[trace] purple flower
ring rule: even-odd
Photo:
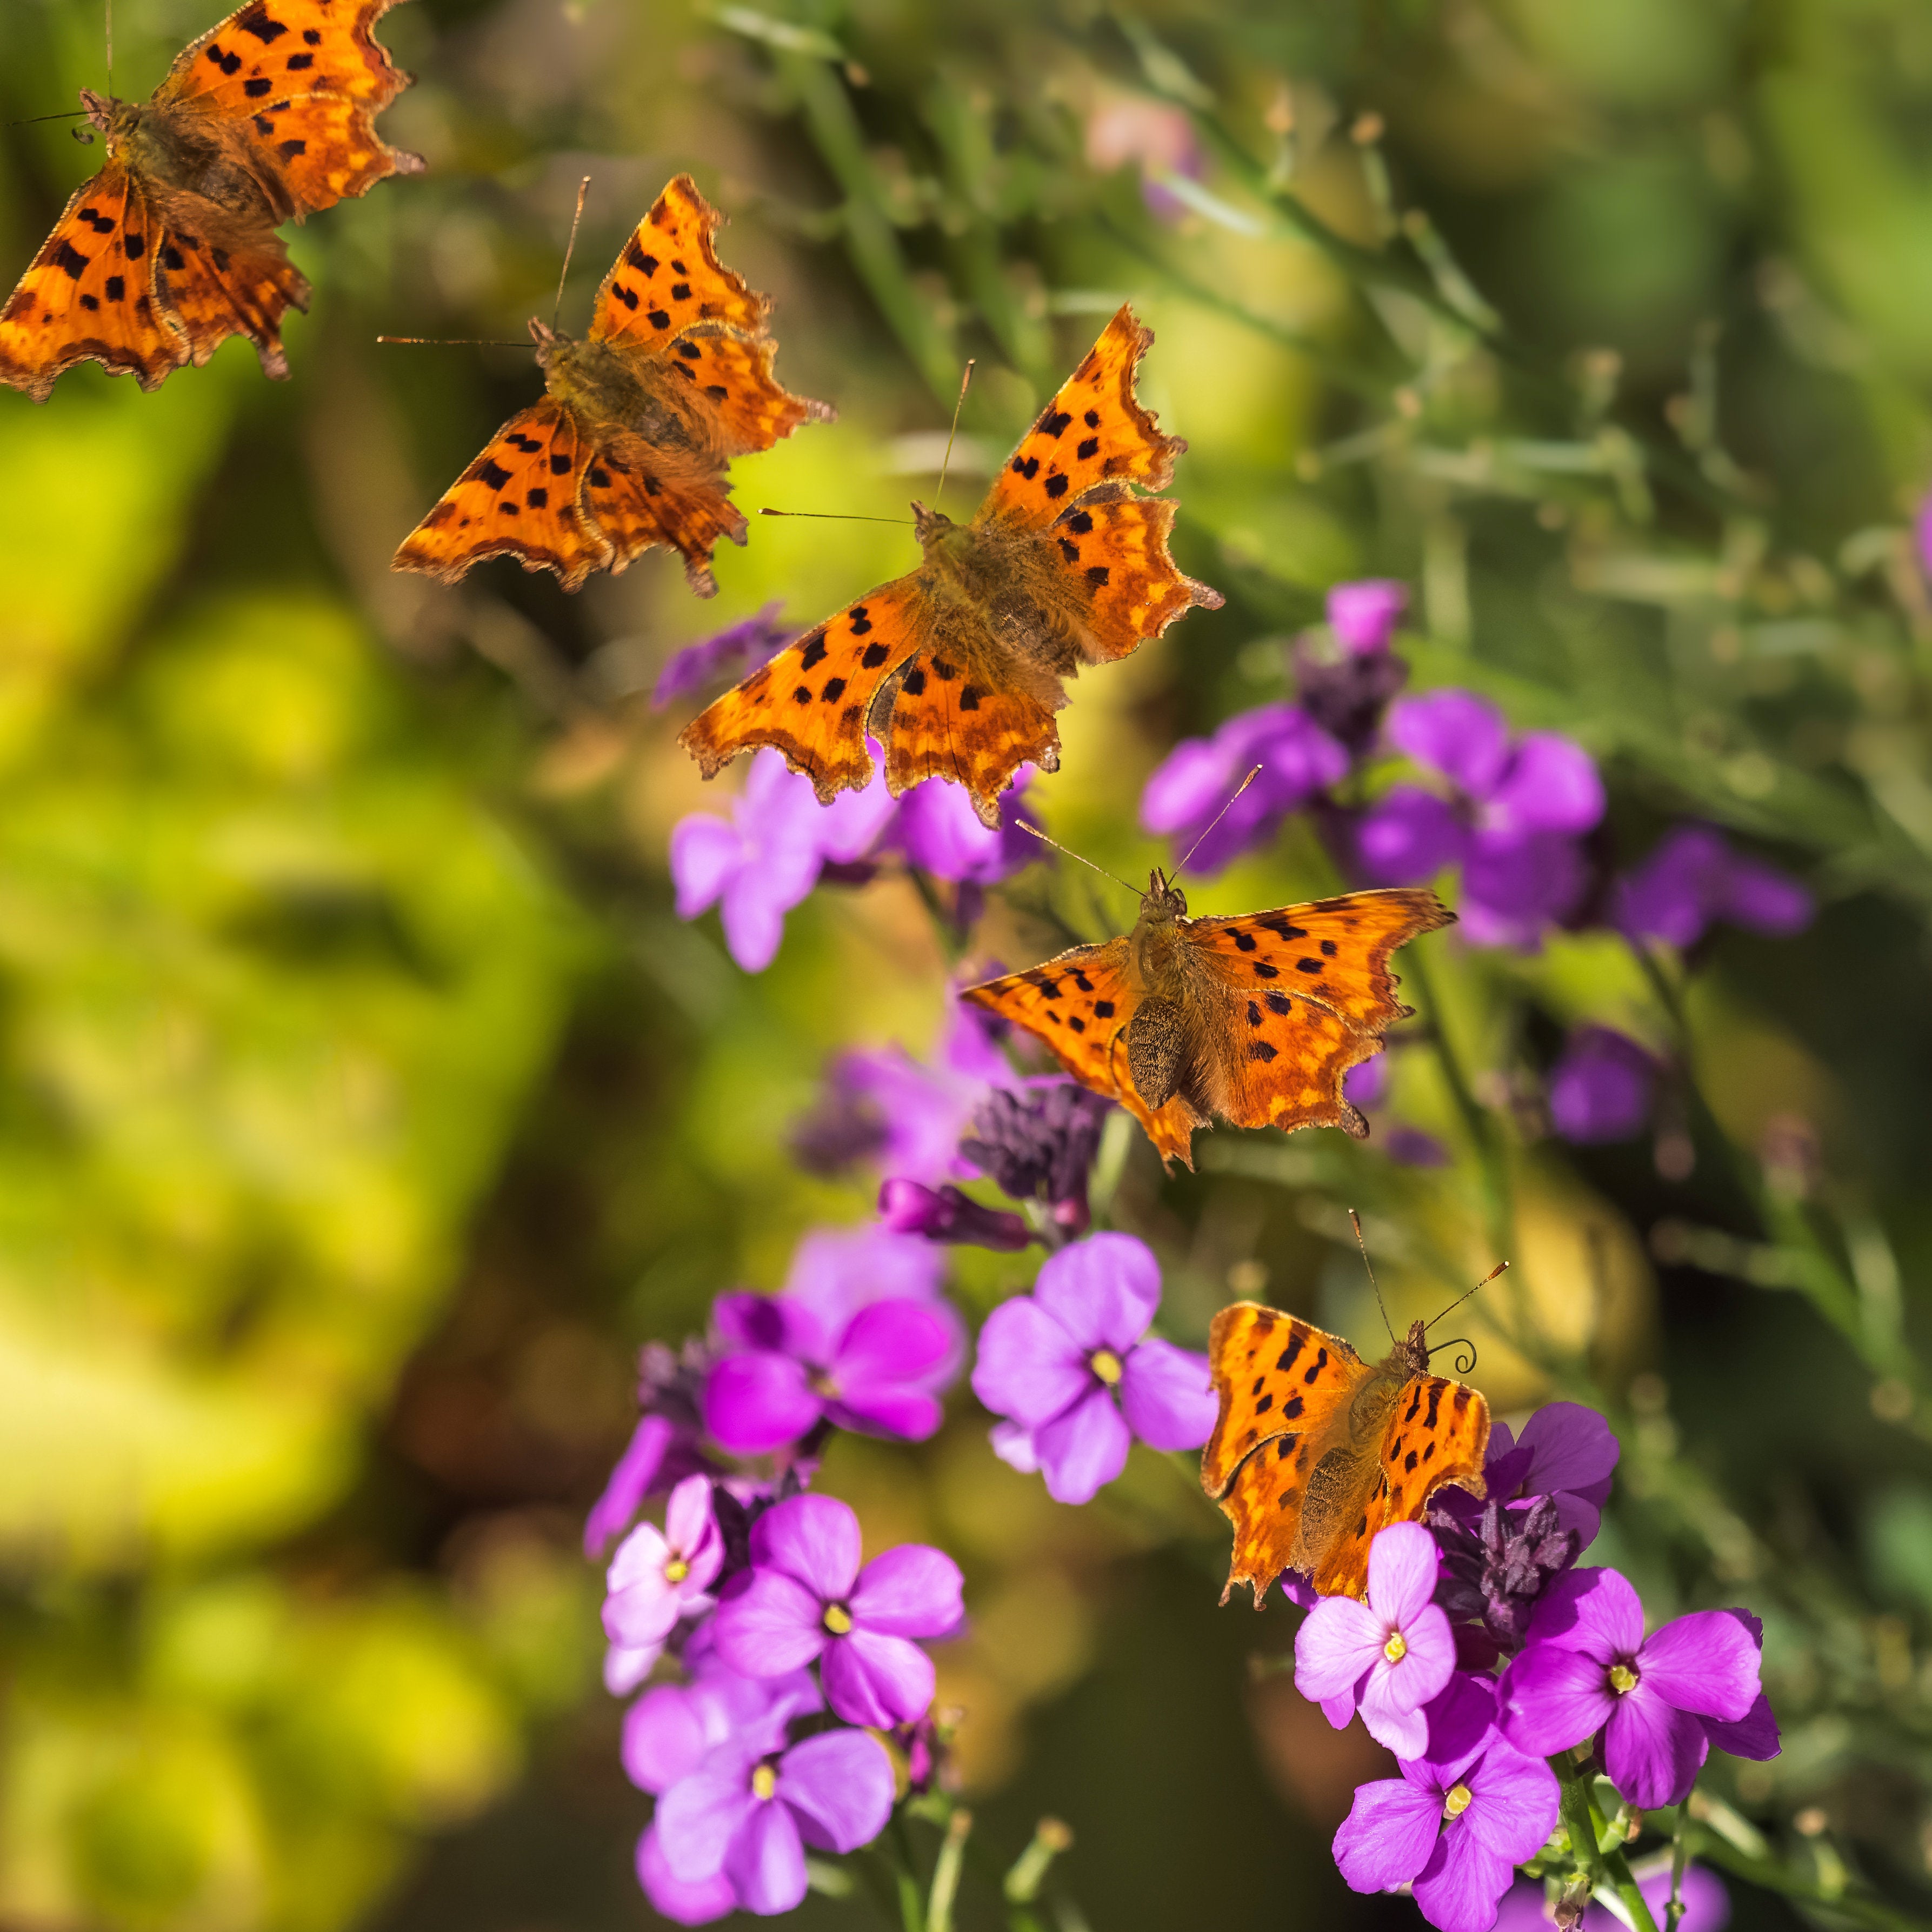
[[[775,958],[782,938],[784,915],[808,896],[825,862],[848,863],[868,850],[892,816],[893,806],[881,775],[862,791],[843,793],[830,806],[820,806],[809,779],[788,771],[782,754],[767,748],[757,753],[729,820],[704,812],[687,815],[672,830],[670,856],[678,916],[689,920],[718,902],[727,944],[734,959],[746,971],[762,972]]]
[[[650,1343],[640,1351],[639,1400],[644,1414],[586,1521],[584,1556],[593,1562],[601,1557],[609,1541],[628,1526],[649,1496],[668,1490],[688,1474],[707,1471],[711,1466],[701,1448],[698,1396],[710,1362],[701,1344],[688,1343],[681,1355],[660,1343]]]
[[[602,1615],[606,1634],[614,1644],[630,1649],[662,1643],[680,1618],[710,1606],[706,1592],[723,1564],[724,1546],[712,1512],[710,1481],[704,1475],[692,1475],[672,1491],[663,1530],[646,1522],[632,1531],[620,1546],[606,1576],[608,1593]]]
[[[1495,1726],[1496,1691],[1487,1680],[1459,1674],[1429,1713],[1426,1751],[1400,1763],[1401,1778],[1363,1784],[1333,1844],[1336,1862],[1346,1882],[1358,1893],[1388,1891],[1408,1883],[1424,1918],[1442,1932],[1488,1932],[1514,1876],[1514,1868],[1541,1850],[1560,1814],[1559,1787],[1548,1766],[1512,1747]]]
[[[971,1386],[986,1408],[1010,1420],[992,1433],[995,1451],[1014,1466],[1042,1472],[1049,1495],[1062,1503],[1084,1504],[1122,1472],[1134,1436],[1161,1450],[1196,1449],[1206,1442],[1218,1412],[1205,1358],[1162,1340],[1144,1339],[1160,1303],[1159,1265],[1144,1243],[1120,1233],[1101,1233],[1064,1248],[1042,1264],[1031,1294],[1012,1298],[994,1309],[982,1328]]]
[[[950,1556],[927,1545],[898,1545],[860,1568],[860,1530],[850,1507],[830,1497],[806,1494],[775,1505],[753,1525],[750,1574],[730,1588],[714,1618],[717,1653],[729,1667],[753,1678],[780,1676],[818,1662],[826,1697],[833,1712],[848,1723],[884,1728],[917,1720],[931,1704],[935,1679],[932,1660],[913,1640],[944,1637],[958,1629],[963,1617],[961,1573]]]
[[[659,710],[675,698],[727,677],[735,679],[749,674],[791,643],[796,633],[778,620],[782,604],[773,601],[755,614],[674,654],[661,673],[652,693],[652,708]]]
[[[690,1684],[659,1685],[637,1700],[626,1713],[622,1748],[622,1763],[632,1783],[647,1792],[658,1796],[698,1768],[712,1751],[734,1739],[756,1756],[783,1748],[792,1720],[822,1710],[824,1700],[807,1671],[764,1679],[746,1678],[722,1666],[713,1656],[704,1658],[698,1673]]]
[[[1029,766],[1020,768],[1010,793],[1001,796],[1001,824],[994,830],[982,824],[964,788],[938,778],[926,780],[902,794],[892,836],[909,863],[940,879],[981,886],[996,884],[1037,861],[1051,857],[1050,850],[1019,826],[1036,822],[1022,796],[1034,773]]]
[[[658,1802],[654,1824],[665,1868],[682,1886],[700,1886],[723,1876],[740,1906],[762,1916],[794,1910],[807,1892],[805,1846],[844,1852],[856,1850],[878,1835],[890,1816],[894,1789],[892,1771],[882,1746],[860,1730],[838,1730],[809,1738],[778,1755],[756,1755],[729,1743],[665,1792]]]
[[[1533,1616],[1527,1645],[1504,1679],[1505,1735],[1521,1750],[1546,1757],[1604,1732],[1604,1760],[1609,1778],[1627,1800],[1645,1808],[1678,1803],[1688,1792],[1708,1751],[1703,1718],[1736,1723],[1748,1717],[1760,1693],[1759,1653],[1748,1629],[1738,1617],[1722,1610],[1690,1613],[1645,1637],[1642,1605],[1636,1590],[1616,1570],[1594,1568],[1570,1571],[1552,1582]]]
[[[736,1891],[722,1870],[705,1880],[688,1884],[675,1876],[665,1858],[655,1821],[639,1838],[634,1869],[640,1887],[659,1916],[682,1925],[709,1924],[736,1909]]]
[[[1053,1078],[1033,1082],[1020,1088],[995,1089],[986,1096],[973,1118],[970,1134],[960,1142],[959,1154],[992,1178],[1012,1199],[1043,1201],[1060,1226],[1081,1234],[1090,1226],[1087,1183],[1112,1102],[1071,1081]]]
[[[1024,1249],[1034,1238],[1025,1221],[1016,1214],[986,1207],[950,1184],[935,1190],[910,1180],[890,1179],[882,1183],[878,1204],[882,1222],[896,1233],[920,1237],[930,1242],[974,1245],[999,1251],[1016,1252]]]
[[[741,1293],[719,1297],[713,1308],[713,1322],[725,1349],[706,1382],[702,1400],[705,1423],[712,1436],[734,1455],[767,1454],[802,1437],[822,1419],[849,1430],[921,1441],[936,1432],[943,1413],[932,1389],[934,1374],[958,1356],[956,1323],[928,1300],[896,1299],[872,1302],[836,1328],[821,1322],[808,1304],[788,1296]]]
[[[1371,579],[1336,584],[1327,595],[1326,614],[1329,626],[1344,652],[1352,656],[1369,656],[1384,653],[1408,602],[1407,586],[1396,580]]]
[[[1714,922],[1726,922],[1766,937],[1787,938],[1804,929],[1814,916],[1814,901],[1804,887],[1786,873],[1736,852],[1720,832],[1707,825],[1684,824],[1672,829],[1640,866],[1619,881],[1616,896],[1615,924],[1632,940],[1661,940],[1682,950],[1694,946]]]
[[[1295,1682],[1304,1696],[1321,1704],[1332,1726],[1341,1730],[1359,1708],[1370,1735],[1403,1758],[1420,1758],[1428,1743],[1428,1724],[1422,1709],[1442,1692],[1454,1672],[1456,1652],[1446,1615],[1432,1600],[1438,1581],[1438,1556],[1434,1540],[1420,1523],[1391,1525],[1378,1533],[1370,1549],[1366,1601],[1340,1595],[1323,1597],[1297,1634]]]
[[[1359,1108],[1366,1109],[1378,1105],[1386,1095],[1388,1082],[1389,1060],[1386,1052],[1379,1052],[1349,1069],[1343,1078],[1343,1097]]]
[[[1555,1504],[1562,1528],[1577,1534],[1582,1550],[1594,1540],[1620,1454],[1620,1446],[1604,1417],[1589,1407],[1568,1401],[1546,1403],[1531,1416],[1518,1438],[1501,1420],[1492,1423],[1485,1456],[1485,1494],[1488,1502],[1511,1506],[1546,1496]],[[1453,1485],[1436,1492],[1431,1509],[1446,1511],[1467,1525],[1478,1521],[1486,1504]]]
[[[1674,1932],[1721,1932],[1731,1917],[1728,1893],[1719,1879],[1704,1868],[1692,1864],[1685,1871],[1680,1894],[1686,1910]],[[1552,1922],[1541,1883],[1525,1880],[1518,1882],[1502,1900],[1494,1932],[1547,1932]],[[1657,1925],[1664,1927],[1671,1894],[1671,1875],[1667,1863],[1653,1872],[1636,1874],[1638,1887]],[[1593,1900],[1585,1909],[1579,1924],[1579,1932],[1622,1932],[1624,1921],[1604,1904]]]
[[[1183,854],[1199,839],[1192,869],[1200,876],[1213,876],[1244,852],[1270,839],[1284,818],[1346,774],[1350,764],[1347,752],[1298,706],[1276,703],[1237,715],[1222,724],[1211,738],[1184,740],[1150,777],[1142,796],[1140,820],[1143,830],[1154,835],[1171,835],[1177,854]],[[1209,833],[1208,828],[1250,770],[1258,764],[1261,772]]]
[[[1497,1646],[1512,1652],[1521,1646],[1536,1605],[1552,1578],[1574,1562],[1582,1547],[1576,1532],[1563,1528],[1555,1504],[1545,1497],[1524,1510],[1510,1510],[1495,1502],[1484,1502],[1474,1526],[1432,1510],[1430,1519],[1442,1553],[1443,1570],[1436,1600],[1454,1620],[1479,1624]]]
[[[1600,822],[1606,802],[1594,764],[1578,746],[1552,733],[1529,733],[1513,741],[1502,712],[1467,691],[1446,689],[1396,703],[1389,714],[1388,735],[1395,746],[1448,782],[1456,796],[1449,800],[1415,786],[1396,786],[1367,814],[1356,831],[1357,853],[1367,874],[1379,884],[1424,883],[1446,865],[1460,862],[1463,870],[1462,918],[1476,944],[1534,946],[1547,925],[1574,912],[1584,892],[1587,874],[1575,838]]]
[[[956,1315],[940,1293],[948,1264],[928,1244],[874,1226],[814,1229],[802,1238],[796,1247],[782,1292],[786,1301],[803,1307],[828,1330],[839,1330],[862,1309],[880,1300],[923,1300],[956,1323]]]
[[[1658,1076],[1658,1062],[1640,1045],[1619,1031],[1605,1027],[1587,1025],[1573,1032],[1562,1057],[1550,1072],[1547,1090],[1550,1118],[1558,1134],[1574,1144],[1585,1144],[1628,1139],[1640,1133],[1649,1119]]]
[[[1730,1722],[1706,1718],[1703,1724],[1710,1744],[1732,1756],[1762,1761],[1780,1755],[1782,1740],[1767,1694],[1761,1688],[1750,1709],[1742,1719]],[[1747,1632],[1762,1655],[1763,1629],[1761,1620],[1748,1611],[1734,1608],[1728,1612]]]

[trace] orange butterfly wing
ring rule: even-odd
[[[1182,929],[1191,956],[1222,988],[1227,1003],[1213,1031],[1208,1090],[1216,1113],[1240,1126],[1337,1125],[1359,1138],[1367,1127],[1341,1091],[1348,1069],[1379,1051],[1386,1028],[1410,1012],[1394,997],[1397,980],[1388,968],[1390,955],[1410,938],[1454,921],[1432,892],[1421,887],[1364,892],[1256,915],[1192,920]]]
[[[418,571],[452,583],[482,558],[500,554],[515,556],[526,570],[552,569],[570,590],[611,562],[612,546],[582,508],[593,464],[575,416],[554,399],[547,398],[511,418],[398,550],[393,567]]]
[[[120,160],[110,160],[99,174],[76,193],[0,314],[0,380],[44,403],[60,374],[80,361],[96,360],[115,373],[131,373],[144,390],[152,390],[189,358],[187,332],[166,305],[155,303],[153,282],[156,227],[140,184]]]
[[[271,229],[244,228],[226,236],[216,224],[202,224],[206,232],[196,232],[176,218],[158,234],[154,281],[158,297],[176,316],[185,332],[190,358],[196,367],[204,365],[230,334],[245,334],[254,344],[263,371],[272,378],[286,380],[290,373],[280,334],[282,318],[290,307],[306,312],[310,286],[289,261],[283,243]],[[203,203],[203,212],[212,217],[221,213],[214,203]]]
[[[1031,761],[1049,772],[1059,768],[1059,740],[1052,708],[1036,693],[1005,683],[1000,667],[983,650],[951,651],[940,645],[924,651],[906,667],[891,695],[890,716],[884,725],[888,789],[895,797],[930,777],[944,778],[964,787],[982,822],[992,828],[1000,824],[999,794],[1022,764]]]
[[[753,336],[763,334],[770,304],[718,260],[712,240],[723,218],[704,199],[688,174],[680,174],[668,184],[639,224],[598,290],[590,338],[662,353],[677,336],[699,324],[716,324]]]
[[[842,789],[866,786],[875,770],[866,738],[867,712],[881,686],[916,649],[923,600],[915,577],[909,576],[879,587],[809,632],[710,705],[681,733],[680,742],[697,760],[707,779],[743,751],[765,745],[780,749],[792,769],[812,778],[820,802],[829,802]]]
[[[392,174],[421,172],[421,157],[388,146],[375,132],[374,117],[411,82],[373,38],[372,28],[395,0],[251,0],[183,51],[155,93],[154,106],[187,109],[230,123],[254,159],[265,184],[274,184],[286,204],[278,213],[298,219],[366,190]]]
[[[981,524],[994,517],[1042,529],[1088,490],[1106,482],[1132,483],[1159,490],[1171,481],[1174,460],[1187,446],[1182,440],[1162,435],[1134,394],[1137,366],[1154,336],[1124,304],[1090,351],[1019,444],[992,485],[974,520]]]
[[[1210,1331],[1210,1370],[1221,1407],[1202,1462],[1202,1486],[1229,1517],[1234,1532],[1227,1593],[1242,1582],[1252,1587],[1257,1608],[1285,1569],[1296,1569],[1322,1594],[1366,1593],[1369,1546],[1379,1530],[1393,1522],[1420,1520],[1434,1490],[1451,1481],[1483,1494],[1482,1467],[1490,1422],[1486,1401],[1468,1387],[1418,1370],[1427,1358],[1417,1330],[1381,1365],[1365,1364],[1346,1342],[1279,1311],[1244,1302],[1220,1311]]]

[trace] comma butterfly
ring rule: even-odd
[[[1182,891],[1156,870],[1132,932],[1099,945],[1072,948],[1029,970],[966,989],[961,997],[1038,1036],[1082,1084],[1117,1100],[1138,1120],[1166,1162],[1177,1158],[1190,1168],[1192,1132],[1217,1117],[1241,1126],[1335,1125],[1360,1138],[1368,1128],[1340,1090],[1347,1070],[1380,1050],[1386,1028],[1410,1012],[1395,1000],[1388,958],[1403,942],[1454,920],[1428,889],[1366,890],[1245,916],[1188,919]]]
[[[971,522],[961,524],[915,502],[915,530],[925,554],[921,566],[820,624],[706,709],[680,736],[708,779],[745,750],[770,745],[813,782],[821,802],[870,782],[875,770],[868,736],[885,746],[886,783],[894,796],[934,776],[965,785],[983,823],[999,824],[998,794],[1024,761],[1057,770],[1059,740],[1052,714],[1066,701],[1063,682],[1082,667],[1122,658],[1192,606],[1219,608],[1220,594],[1180,574],[1167,551],[1175,504],[1133,491],[1166,487],[1184,442],[1162,435],[1135,396],[1136,370],[1153,336],[1124,305],[1005,464]]]
[[[1202,1456],[1202,1486],[1229,1517],[1234,1532],[1230,1572],[1222,1600],[1240,1582],[1251,1586],[1257,1609],[1285,1569],[1300,1572],[1320,1594],[1366,1594],[1369,1548],[1376,1532],[1392,1523],[1420,1520],[1433,1491],[1452,1482],[1481,1497],[1490,1416],[1484,1396],[1462,1383],[1431,1375],[1424,1323],[1417,1321],[1381,1364],[1366,1363],[1345,1340],[1267,1306],[1241,1301],[1220,1310],[1210,1327],[1210,1361],[1220,1412]]]
[[[268,376],[289,374],[279,331],[286,308],[307,309],[310,284],[290,262],[276,227],[356,195],[392,174],[420,172],[421,158],[388,146],[374,133],[374,116],[410,82],[370,34],[394,0],[250,0],[182,52],[145,106],[81,90],[87,117],[106,138],[106,164],[74,197],[0,314],[0,379],[43,402],[66,368],[90,358],[152,390],[184,364],[204,364],[231,334],[248,335]]]
[[[482,559],[508,554],[530,572],[548,568],[572,591],[596,570],[621,572],[633,559],[660,543],[677,549],[696,594],[715,594],[710,559],[721,536],[742,545],[747,527],[724,482],[730,458],[766,450],[804,422],[833,420],[831,406],[788,394],[771,374],[777,346],[765,332],[770,302],[718,262],[711,239],[722,219],[685,174],[669,183],[628,242],[599,290],[587,340],[579,343],[530,320],[547,396],[511,418],[398,549],[393,566],[454,582]]]

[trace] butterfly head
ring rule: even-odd
[[[1426,1324],[1419,1318],[1412,1323],[1405,1337],[1397,1343],[1396,1352],[1409,1376],[1425,1376],[1430,1372],[1430,1351],[1426,1340]]]
[[[105,137],[110,151],[132,130],[142,116],[139,104],[122,100],[82,88],[78,94],[88,122]]]
[[[1186,917],[1187,908],[1185,896],[1178,886],[1160,868],[1150,870],[1149,889],[1144,896],[1141,917],[1144,923],[1168,924]]]
[[[952,518],[915,500],[912,504],[915,532],[929,562],[940,557],[964,557],[972,542],[970,526],[956,523]]]

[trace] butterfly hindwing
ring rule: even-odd
[[[720,476],[685,460],[666,461],[667,454],[639,436],[619,432],[598,440],[590,456],[582,505],[611,548],[608,568],[616,574],[650,549],[662,544],[676,550],[684,560],[690,587],[700,597],[716,594],[710,562],[717,542],[724,538],[742,545],[747,533],[745,518],[730,501]]]
[[[166,306],[156,304],[153,286],[154,224],[140,184],[117,159],[76,192],[0,314],[0,380],[44,402],[62,372],[82,360],[100,362],[112,371],[131,373],[143,389],[152,389],[189,358],[188,332]]]
[[[286,204],[278,214],[298,218],[357,195],[392,174],[421,172],[422,158],[386,145],[374,130],[374,116],[411,82],[373,38],[373,27],[396,0],[250,0],[183,51],[155,93],[156,106],[184,108],[229,122],[259,164],[256,171],[280,187]]]
[[[157,255],[153,277],[157,298],[178,318],[194,364],[202,366],[232,334],[244,334],[252,341],[265,374],[276,380],[286,380],[290,373],[279,332],[287,309],[307,311],[310,286],[291,263],[279,236],[263,223],[231,224],[214,204],[203,202],[193,227],[176,213],[155,232]]]
[[[1052,712],[1032,691],[1000,681],[998,670],[976,649],[961,652],[940,645],[922,651],[907,664],[891,695],[890,716],[877,720],[877,734],[885,742],[887,788],[895,797],[930,777],[947,779],[965,788],[982,824],[995,829],[1000,823],[999,795],[1022,764],[1030,762],[1050,772],[1059,766],[1059,738]]]
[[[501,554],[515,556],[526,570],[553,569],[568,590],[610,562],[611,545],[580,506],[591,460],[574,414],[548,398],[510,419],[424,519],[398,551],[394,565],[454,582],[476,560]]]
[[[884,680],[916,650],[922,600],[916,577],[910,575],[879,587],[818,626],[714,702],[681,733],[680,741],[697,760],[707,779],[742,752],[766,745],[782,751],[791,769],[812,778],[820,802],[829,802],[842,789],[868,784],[875,769],[866,740],[866,712]]]
[[[1124,304],[1096,344],[1018,446],[988,493],[975,520],[996,517],[1042,529],[1089,490],[1108,482],[1131,482],[1151,490],[1162,488],[1171,480],[1174,460],[1186,447],[1180,439],[1164,436],[1135,395],[1136,371],[1154,335]]]

